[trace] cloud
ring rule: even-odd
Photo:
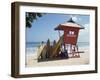
[[[86,28],[89,27],[89,24],[84,24],[84,28],[85,26]]]
[[[82,20],[81,19],[81,17],[80,19],[77,15],[70,15],[70,16],[73,20],[77,22]]]
[[[73,16],[72,18],[74,21],[78,21],[78,20],[77,16]]]
[[[90,25],[89,24],[85,24],[82,26],[86,29],[81,30],[80,34],[84,34],[89,33],[90,29]]]

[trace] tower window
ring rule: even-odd
[[[70,35],[74,35],[75,34],[74,31],[69,31],[68,35],[69,34]]]

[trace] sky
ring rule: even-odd
[[[44,14],[42,17],[38,17],[37,20],[36,20],[32,23],[32,27],[30,28],[26,28],[26,42],[39,42],[43,41],[46,42],[49,38],[51,42],[52,41],[60,39],[59,38],[59,36],[58,31],[55,31],[54,28],[58,26],[59,24],[66,23],[72,16],[73,21],[74,21],[79,24],[83,26],[84,27],[86,28],[79,31],[78,43],[79,42],[89,42],[89,32],[90,34],[89,30],[90,26],[89,27],[90,23],[90,16],[88,15],[76,15],[72,14],[74,15],[70,14],[56,14],[46,13],[48,14]],[[62,36],[63,32],[63,31],[60,31]]]

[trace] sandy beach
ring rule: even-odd
[[[80,58],[74,58],[64,59],[58,60],[48,61],[38,62],[37,59],[37,54],[36,53],[34,54],[35,53],[31,54],[27,54],[26,57],[26,67],[35,67],[39,66],[37,67],[48,66],[56,66],[69,65],[84,65],[82,64],[86,65],[84,64],[89,64],[89,52],[90,54],[89,49],[88,47],[82,47],[78,49],[80,50],[78,51],[84,51],[84,53],[80,53]]]

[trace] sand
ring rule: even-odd
[[[79,48],[80,51],[84,51],[84,53],[80,53],[80,58],[74,58],[64,59],[58,60],[48,61],[38,62],[37,59],[37,54],[30,54],[26,55],[27,59],[26,57],[26,67],[35,67],[39,66],[37,67],[48,66],[57,66],[70,65],[82,65],[89,64],[89,48],[87,47],[82,48],[84,47]]]

